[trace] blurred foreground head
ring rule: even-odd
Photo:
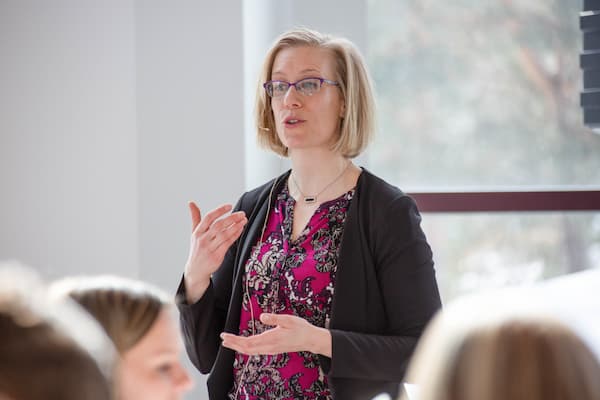
[[[112,390],[109,378],[113,357],[112,346],[96,323],[88,315],[73,304],[65,303],[56,304],[48,300],[43,286],[32,271],[20,266],[1,264],[0,269],[0,399],[19,400],[44,400],[48,399],[67,400],[108,400],[112,398]],[[84,337],[88,338],[89,346],[79,340]],[[94,353],[98,354],[102,359],[93,358]]]
[[[180,360],[183,347],[169,297],[161,290],[145,282],[113,276],[99,276],[95,277],[81,277],[64,279],[53,284],[51,290],[54,296],[69,296],[82,306],[97,319],[114,343],[120,355],[121,359],[117,382],[117,392],[119,400],[132,400],[137,399],[154,400],[178,399],[193,386],[188,374],[181,364]]]
[[[408,371],[407,381],[418,385],[418,400],[561,400],[568,399],[589,400],[600,399],[600,364],[595,355],[576,333],[566,325],[544,314],[530,310],[523,310],[491,304],[464,301],[445,309],[435,317],[418,346]]]

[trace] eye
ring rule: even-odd
[[[300,81],[298,84],[300,90],[309,95],[314,93],[319,90],[320,86],[320,80],[316,79],[312,79],[311,78]]]
[[[169,375],[173,369],[173,367],[171,364],[165,363],[166,364],[161,364],[156,367],[156,370],[161,374],[165,375]]]
[[[279,81],[275,81],[271,83],[272,91],[273,95],[276,96],[286,93],[289,87],[289,83]]]

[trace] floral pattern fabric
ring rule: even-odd
[[[285,186],[277,197],[268,219],[263,236],[253,248],[245,267],[243,298],[240,320],[239,335],[246,336],[258,334],[273,327],[262,324],[259,319],[261,312],[296,315],[303,318],[315,326],[328,327],[336,274],[339,249],[348,208],[354,195],[354,189],[333,200],[321,203],[299,236],[292,240],[292,228],[295,201]],[[234,384],[229,394],[229,399],[331,399],[327,378],[320,367],[318,355],[306,351],[273,355],[248,356],[236,353],[234,364]]]

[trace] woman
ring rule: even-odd
[[[421,229],[419,213],[413,200],[391,185],[353,164],[351,159],[361,153],[373,135],[374,105],[370,80],[359,52],[349,41],[300,28],[280,35],[266,57],[257,96],[257,129],[259,142],[278,154],[291,158],[292,170],[242,196],[230,215],[224,216],[232,207],[226,204],[202,217],[196,204],[190,203],[193,226],[190,253],[178,292],[182,326],[188,355],[202,373],[212,372],[208,380],[210,398],[279,399],[368,399],[383,392],[395,395],[413,349],[426,323],[440,306],[430,247]]]
[[[445,309],[428,328],[409,367],[408,380],[416,385],[418,400],[560,400],[567,399],[590,400],[600,399],[600,364],[586,344],[567,325],[534,311],[523,311],[523,302],[516,308],[508,309],[503,305],[486,304],[484,309],[480,298],[476,303],[459,302]]]
[[[182,398],[182,394],[189,390],[192,384],[190,379],[180,362],[181,341],[168,297],[160,290],[142,282],[110,276],[112,277],[94,277],[68,278],[53,284],[51,290],[55,294],[68,295],[95,317],[114,344],[121,357],[118,370],[116,397],[120,400],[169,400]]]

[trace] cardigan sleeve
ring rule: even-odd
[[[220,332],[224,323],[224,315],[216,308],[213,284],[211,282],[203,297],[193,304],[188,304],[185,298],[185,287],[182,279],[177,292],[176,304],[180,314],[180,324],[185,348],[189,358],[195,367],[203,373],[209,373],[215,360],[218,347],[218,332]]]
[[[433,266],[432,253],[420,225],[420,216],[415,203],[410,197],[401,194],[393,199],[389,205],[383,204],[378,205],[382,211],[373,214],[382,217],[372,221],[372,242],[369,247],[377,284],[366,288],[372,292],[365,295],[370,299],[377,298],[382,306],[381,329],[374,333],[371,327],[365,326],[363,332],[332,329],[332,358],[323,360],[325,368],[329,367],[329,377],[362,379],[401,382],[409,361],[418,340],[428,322],[436,311],[441,307],[441,303]]]
[[[186,300],[185,287],[182,277],[176,296],[176,304],[180,314],[180,323],[185,349],[191,361],[201,372],[206,374],[211,370],[221,343],[219,335],[224,329],[232,288],[232,278],[239,239],[228,250],[221,265],[211,278],[210,284],[203,296],[193,304],[188,304]],[[233,212],[240,210],[244,195],[234,207]]]

